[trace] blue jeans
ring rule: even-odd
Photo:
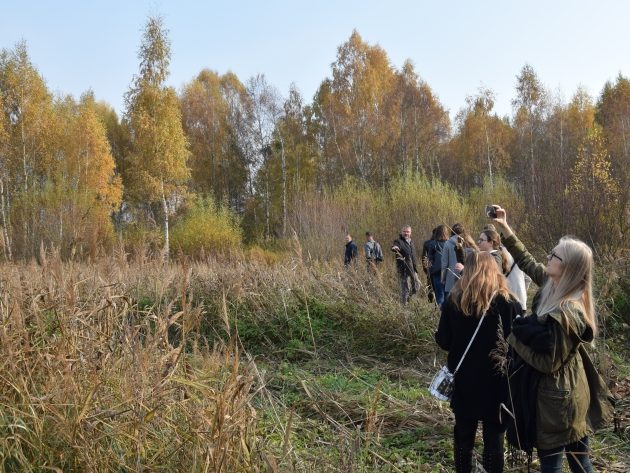
[[[444,301],[444,285],[441,281],[441,277],[440,272],[436,272],[438,273],[431,274],[431,280],[435,296],[435,301],[440,307]]]
[[[544,450],[538,449],[538,454],[540,461],[541,469],[541,473],[562,473],[562,466],[563,456],[566,455],[571,473],[595,473],[588,455],[589,448],[588,445],[588,436],[584,438],[574,443],[569,444],[565,446],[549,450]]]

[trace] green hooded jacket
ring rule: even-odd
[[[596,370],[585,347],[593,341],[593,331],[586,322],[582,313],[576,309],[564,309],[538,318],[540,322],[549,324],[553,335],[553,348],[550,353],[538,353],[510,333],[507,341],[524,360],[541,374],[537,391],[536,414],[536,446],[540,449],[552,449],[578,441],[596,429],[601,428],[612,419],[613,407],[610,401],[612,398],[604,382]],[[540,288],[548,281],[544,265],[538,263],[516,236],[513,235],[503,240],[503,244],[511,254],[521,270],[530,276]],[[533,298],[532,309],[535,314],[540,300],[540,289]]]

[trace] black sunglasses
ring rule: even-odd
[[[553,250],[548,256],[549,261],[550,260],[554,258],[554,257],[558,259],[561,262],[563,262],[563,259],[557,255]]]

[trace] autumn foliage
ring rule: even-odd
[[[95,101],[93,92],[79,98],[52,95],[30,60],[25,43],[3,50],[0,59],[0,226],[3,255],[8,260],[37,257],[43,249],[56,248],[63,257],[91,257],[123,244],[131,255],[147,241],[154,255],[198,254],[218,250],[225,237],[213,238],[227,228],[237,244],[262,244],[299,237],[314,244],[315,257],[328,258],[336,253],[315,240],[340,241],[346,231],[358,233],[371,229],[388,240],[403,222],[410,222],[425,236],[435,224],[461,221],[477,226],[484,205],[492,201],[507,205],[527,239],[543,245],[567,233],[574,233],[600,249],[619,250],[628,225],[629,154],[626,146],[630,125],[630,84],[624,76],[606,85],[596,100],[579,88],[567,103],[549,93],[531,65],[525,65],[516,78],[512,116],[499,116],[494,110],[494,93],[484,88],[471,94],[452,120],[437,96],[409,60],[397,69],[381,46],[367,43],[356,30],[338,49],[328,77],[324,78],[310,103],[293,84],[285,96],[260,74],[243,81],[230,71],[222,75],[206,68],[178,91],[167,85],[171,58],[168,32],[161,18],[149,18],[140,42],[138,74],[131,79],[121,119],[109,105]]]

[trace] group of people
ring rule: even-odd
[[[383,253],[380,244],[374,240],[372,233],[368,231],[365,235],[366,240],[364,246],[364,254],[369,268],[373,268],[377,264],[383,261]],[[358,248],[351,235],[347,233],[346,238],[346,242],[344,256],[344,264],[347,268],[352,263],[357,261],[358,257]]]
[[[485,226],[476,242],[468,233],[462,224],[456,223],[451,227],[440,225],[433,229],[431,238],[423,243],[421,258],[421,265],[427,278],[426,293],[430,300],[441,306],[456,282],[461,276],[466,255],[475,251],[485,251],[491,254],[508,280],[509,289],[515,294],[522,307],[526,309],[527,289],[531,280],[516,264],[514,260],[501,244],[501,238],[491,223]],[[419,292],[422,285],[418,273],[418,258],[414,242],[411,238],[412,230],[411,225],[404,225],[401,229],[398,237],[393,243],[391,249],[395,257],[400,289],[400,299],[403,306],[408,303],[412,295]],[[364,254],[368,269],[374,269],[384,260],[381,246],[374,238],[371,232],[365,232]],[[358,260],[358,247],[349,233],[346,237],[344,257],[344,265],[348,267]]]
[[[495,218],[481,231],[476,242],[461,224],[436,226],[430,240],[424,241],[421,258],[431,297],[442,311],[435,337],[437,344],[448,352],[447,365],[452,374],[461,362],[456,372],[451,404],[455,416],[454,437],[454,458],[457,473],[471,472],[474,444],[478,423],[482,424],[483,451],[482,460],[484,470],[489,473],[502,472],[504,467],[504,440],[506,433],[510,443],[530,453],[536,448],[542,473],[561,473],[564,455],[572,472],[594,472],[589,456],[589,434],[611,420],[613,408],[608,388],[597,372],[586,349],[597,334],[597,323],[592,292],[593,252],[585,243],[573,237],[563,237],[549,254],[545,264],[537,262],[509,226],[505,209],[494,204]],[[403,305],[420,289],[417,259],[410,226],[406,224],[390,248],[395,255]],[[369,268],[383,260],[381,247],[368,232],[364,249]],[[346,247],[346,265],[357,259],[358,249],[349,235]],[[527,287],[531,281],[539,287],[532,301],[531,314],[527,316]]]
[[[446,279],[445,292],[449,294],[443,301],[439,324],[435,337],[439,346],[448,352],[447,364],[452,373],[463,358],[455,379],[451,403],[455,415],[454,438],[454,458],[457,472],[471,472],[473,447],[478,423],[482,423],[483,441],[482,467],[489,473],[502,472],[504,464],[504,436],[507,429],[509,443],[530,453],[536,447],[542,473],[561,472],[563,459],[566,455],[571,472],[594,472],[589,456],[589,434],[610,421],[612,410],[608,389],[596,370],[586,349],[598,332],[592,292],[593,253],[585,243],[572,237],[563,237],[548,255],[546,264],[538,263],[508,225],[505,209],[495,205],[496,218],[492,219],[503,235],[503,240],[493,228],[482,231],[477,242],[479,251],[466,251],[460,274],[451,286]],[[517,267],[539,287],[532,301],[530,315],[525,316],[525,301],[519,293],[520,285],[513,286],[509,278]],[[449,258],[445,249],[442,258]]]
[[[432,238],[424,242],[422,257],[430,288],[430,297],[434,298],[436,303],[441,306],[458,280],[461,276],[466,255],[477,251],[488,252],[496,262],[500,270],[507,280],[508,287],[525,311],[527,300],[527,289],[531,280],[516,264],[515,260],[503,246],[500,235],[493,224],[485,225],[476,241],[467,233],[462,224],[453,224],[451,232],[446,225],[440,225],[433,230]]]

